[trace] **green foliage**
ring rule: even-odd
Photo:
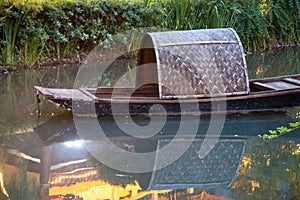
[[[24,19],[24,15],[23,13],[19,13],[13,10],[12,10],[7,17],[4,25],[3,26],[3,38],[4,40],[2,41],[3,49],[2,51],[3,57],[2,61],[10,64],[18,60],[18,58],[16,58],[17,52],[18,51],[17,47],[18,37],[17,39],[19,29],[23,19]]]
[[[269,0],[265,1],[265,5],[262,5],[264,1],[249,0],[245,1],[236,1],[224,0],[220,1],[216,0],[205,1],[189,0],[170,0],[166,1],[160,0],[160,5],[163,9],[164,13],[162,22],[162,26],[174,30],[200,29],[205,28],[219,28],[230,27],[235,29],[239,35],[246,50],[249,51],[254,51],[268,48],[273,45],[284,45],[299,44],[300,4],[297,0],[290,0],[287,4],[285,0]]]
[[[270,23],[271,25],[272,23],[272,30],[269,31],[276,37],[276,38],[280,45],[281,44],[294,44],[298,42],[299,42],[299,37],[300,37],[299,33],[300,29],[300,4],[298,0],[273,0],[269,2],[269,8],[268,19]]]
[[[260,7],[256,0],[249,0],[240,2],[239,9],[241,13],[239,16],[238,22],[234,28],[236,29],[240,37],[243,42],[244,48],[248,51],[263,49],[266,49],[272,41],[271,36],[269,32],[271,25],[267,19],[266,15],[263,14]]]
[[[27,65],[31,66],[47,57],[60,59],[65,58],[73,58],[77,59],[80,52],[88,52],[96,46],[99,42],[109,38],[113,34],[145,25],[153,25],[151,20],[146,23],[146,19],[150,19],[154,12],[153,8],[148,8],[142,3],[134,3],[123,2],[113,3],[109,1],[92,1],[88,3],[85,1],[61,1],[59,5],[46,2],[36,5],[28,6],[27,4],[20,6],[13,4],[11,9],[8,15],[5,19],[3,29],[0,30],[0,35],[2,43],[0,47],[2,54],[0,59],[5,64],[11,64],[21,62]],[[10,5],[1,6],[5,8]]]
[[[144,27],[158,27],[175,30],[230,27],[235,29],[239,35],[246,50],[251,51],[266,49],[274,45],[300,44],[300,4],[298,0],[267,0],[263,1],[249,0],[245,1],[233,0],[205,0],[201,1],[195,0],[146,0],[126,1],[76,0],[53,0],[49,1],[43,0],[5,0],[0,3],[0,61],[3,65],[21,63],[31,66],[38,62],[49,61],[48,57],[53,61],[60,59],[69,59],[76,62],[82,53],[87,53],[102,41],[114,34],[135,28]]]
[[[259,136],[263,139],[267,139],[270,140],[276,138],[277,138],[283,135],[291,132],[295,130],[300,128],[300,116],[298,116],[295,118],[299,120],[294,122],[289,123],[289,125],[288,127],[284,126],[277,127],[275,130],[269,130],[269,133],[265,134],[264,134],[261,136]]]
[[[234,27],[237,22],[240,11],[237,6],[237,5],[228,0],[222,1],[206,1],[188,0],[189,1],[179,0],[181,1],[174,0],[164,2],[166,3],[162,5],[166,11],[165,19],[163,21],[163,27],[165,27],[174,30],[200,29],[203,28],[215,28]]]
[[[5,21],[6,18],[9,12],[10,8],[0,7],[0,27],[2,27],[4,25]]]
[[[42,53],[45,47],[46,47],[46,43],[49,38],[49,37],[45,30],[41,20],[40,19],[32,20],[28,20],[28,18],[25,19],[29,21],[24,23],[29,25],[25,27],[20,30],[19,34],[24,36],[23,37],[20,41],[21,46],[20,50],[20,54],[23,56],[23,60],[25,64],[30,66],[34,65],[37,61],[38,59],[42,57]]]

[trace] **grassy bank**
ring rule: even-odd
[[[201,0],[145,0],[127,1],[75,0],[3,0],[0,4],[0,35],[1,39],[0,48],[0,68],[9,68],[22,65],[31,66],[64,62],[78,62],[101,41],[116,33],[135,28],[152,26],[165,28],[173,30],[231,27],[238,32],[246,51],[253,51],[262,50],[279,45],[300,45],[300,4],[298,0],[247,0],[243,1],[235,0]]]

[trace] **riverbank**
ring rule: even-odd
[[[79,64],[93,48],[106,39],[110,39],[114,34],[137,28],[150,27],[155,27],[172,30],[180,30],[210,28],[221,28],[230,27],[235,29],[240,37],[246,52],[261,51],[279,46],[300,45],[300,6],[297,0],[291,0],[287,3],[282,0],[263,0],[259,2],[253,0],[239,1],[232,1],[226,0],[222,1],[170,0],[166,1],[158,0],[118,1],[84,0],[55,0],[49,1],[39,0],[29,0],[25,1],[17,0],[4,0],[0,5],[0,35],[1,39],[0,48],[0,71],[5,72],[22,68],[37,68],[41,66],[72,63]],[[137,42],[135,37],[129,46],[136,47]]]

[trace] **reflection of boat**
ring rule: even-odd
[[[161,151],[157,151],[154,168],[148,188],[149,189],[168,189],[205,188],[229,188],[236,176],[243,156],[246,143],[246,139],[236,138],[219,138],[217,143],[205,157],[201,158],[199,156],[199,151],[203,143],[203,138],[195,138],[190,146],[181,157],[171,164],[156,171],[164,161],[163,160],[165,155],[160,155]],[[158,150],[170,142],[170,139],[158,139]],[[187,141],[181,139],[177,141],[176,140],[177,146],[182,146]],[[170,151],[168,155],[173,155]]]
[[[276,150],[281,158],[291,155],[290,151],[282,151],[282,143],[278,143],[278,147],[262,141],[253,140],[251,145],[251,136],[257,135],[258,125],[262,124],[271,127],[281,122],[288,123],[287,117],[282,120],[282,114],[273,119],[265,116],[251,118],[248,123],[245,119],[238,118],[227,122],[229,127],[235,124],[240,125],[239,129],[231,128],[225,131],[227,135],[222,134],[214,148],[202,159],[198,156],[200,147],[203,141],[204,135],[197,137],[181,157],[165,168],[159,169],[164,159],[163,155],[158,151],[149,162],[154,171],[150,173],[144,173],[140,174],[123,172],[109,168],[93,157],[99,151],[109,155],[109,149],[113,144],[106,144],[95,134],[89,135],[89,129],[85,129],[87,138],[84,133],[78,133],[70,113],[63,114],[38,126],[33,133],[25,133],[9,137],[6,142],[21,152],[14,160],[26,159],[26,168],[30,176],[39,174],[36,182],[46,198],[50,195],[54,198],[60,198],[74,195],[84,199],[95,199],[100,196],[109,199],[125,198],[138,199],[147,196],[156,197],[160,196],[166,199],[187,199],[191,197],[198,199],[204,195],[203,189],[210,195],[219,196],[231,195],[224,187],[229,187],[232,181],[240,188],[237,194],[246,193],[252,195],[256,193],[249,193],[249,185],[240,185],[235,181],[246,143],[245,139],[240,137],[247,137],[248,151],[245,155],[256,155],[249,157],[248,163],[258,164],[266,169],[270,169],[268,155]],[[107,126],[104,131],[111,131],[107,134],[115,136],[109,138],[112,143],[127,152],[141,153],[153,151],[165,147],[173,138],[178,149],[183,145],[188,137],[174,138],[174,129],[169,129],[179,122],[172,121],[168,126],[168,134],[160,135],[146,139],[139,139],[117,134],[117,128],[107,129],[112,126],[111,117],[108,121],[100,119],[101,126]],[[8,180],[10,175],[7,160],[9,153],[5,153],[5,180]],[[94,152],[88,151],[86,147],[78,144],[79,139],[83,144],[90,141],[89,145],[93,145]],[[265,170],[256,171],[255,176],[263,178],[255,180],[264,180]],[[93,128],[91,119],[82,118],[87,122],[86,127]],[[35,156],[37,168],[33,168],[29,162]],[[263,181],[261,184],[262,195],[271,189],[263,186]],[[249,173],[246,177],[251,183],[253,179],[253,173]],[[291,141],[287,139],[283,146],[289,147]],[[251,169],[243,163],[241,170]],[[285,164],[279,169],[285,172]],[[19,166],[17,161],[11,165]],[[241,176],[239,180],[244,180],[245,176]],[[274,147],[266,151],[266,147]],[[293,163],[298,167],[296,159]],[[276,187],[272,192],[279,191]],[[240,138],[232,135],[239,134]],[[279,167],[275,164],[272,169]],[[172,156],[171,151],[167,159]],[[112,157],[118,157],[117,153]],[[284,158],[282,162],[288,162]],[[130,163],[136,163],[130,159]],[[257,147],[257,142],[261,144]],[[253,152],[248,150],[253,148]],[[274,156],[275,161],[278,156]],[[263,129],[268,130],[267,126]]]
[[[246,143],[244,139],[227,136],[219,138],[215,148],[202,159],[198,157],[200,148],[204,138],[196,138],[184,154],[169,166],[159,169],[163,156],[157,151],[156,156],[150,159],[148,163],[153,171],[139,174],[125,172],[109,168],[97,160],[91,155],[97,155],[97,151],[109,155],[111,144],[107,144],[93,134],[90,138],[78,137],[77,132],[72,119],[65,115],[61,115],[39,126],[35,131],[43,141],[44,145],[51,146],[46,154],[44,152],[41,158],[43,164],[42,169],[49,170],[49,194],[55,197],[60,194],[72,193],[86,199],[96,194],[106,195],[109,200],[111,195],[125,195],[121,197],[142,197],[146,195],[157,195],[161,193],[169,193],[173,190],[182,189],[201,188],[227,188],[235,178],[240,165]],[[141,153],[150,152],[162,148],[172,140],[173,136],[155,137],[147,139],[140,139],[122,136],[109,137],[111,142],[124,151],[136,153]],[[185,145],[187,141],[185,138],[175,139],[176,146]],[[89,148],[83,146],[69,145],[79,140]],[[45,158],[52,157],[51,161],[46,166]],[[136,165],[137,161],[129,160],[130,164]],[[92,127],[92,124],[87,124],[88,127]],[[53,128],[55,123],[58,128]],[[95,150],[92,153],[90,148]],[[190,189],[190,196],[193,192]],[[112,125],[109,121],[107,125]],[[170,152],[169,157],[173,155]],[[124,185],[123,189],[120,185]]]
[[[76,114],[96,114],[101,115],[124,114],[148,114],[150,109],[151,113],[186,114],[195,114],[225,111],[229,113],[242,113],[256,111],[271,111],[293,106],[299,105],[300,91],[300,75],[269,78],[249,81],[242,45],[236,33],[231,29],[213,29],[209,30],[180,31],[149,33],[144,36],[138,55],[138,66],[135,71],[136,75],[136,88],[112,87],[85,88],[73,89],[62,89],[35,87],[40,95],[44,96],[49,101],[69,110],[73,109]],[[160,106],[152,106],[156,104],[162,105],[164,109]]]

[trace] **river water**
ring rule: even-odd
[[[0,145],[0,172],[3,176],[4,185],[1,185],[0,198],[4,198],[4,187],[11,199],[30,199],[47,198],[42,195],[48,194],[53,199],[77,199],[205,199],[281,199],[300,199],[300,131],[295,131],[285,136],[269,141],[261,140],[258,136],[278,127],[285,126],[294,120],[295,115],[300,109],[296,108],[289,110],[284,114],[266,114],[254,115],[226,120],[218,141],[215,146],[203,159],[199,159],[199,149],[210,124],[209,120],[200,121],[196,137],[183,154],[166,167],[162,164],[167,155],[155,150],[165,147],[174,140],[175,144],[179,148],[190,141],[188,137],[176,138],[180,123],[182,119],[170,119],[156,137],[146,138],[127,137],[112,120],[104,117],[98,121],[103,130],[104,134],[113,145],[109,145],[97,133],[93,133],[92,128],[96,124],[89,120],[83,121],[80,129],[74,121],[72,114],[62,110],[45,101],[40,102],[41,116],[36,115],[38,106],[33,86],[38,85],[46,87],[66,88],[72,88],[78,68],[73,66],[62,66],[35,70],[27,70],[23,72],[0,75]],[[250,54],[246,56],[250,79],[300,73],[300,47],[277,49],[269,52]],[[138,159],[117,154],[111,150],[114,145],[123,151],[135,154],[141,154],[146,155]],[[188,133],[192,131],[188,126],[198,119],[188,119],[183,121],[186,126],[183,130]],[[148,124],[147,119],[137,118],[135,122]],[[134,173],[136,168],[145,170],[140,173]],[[173,154],[168,152],[167,159],[172,158]],[[125,118],[124,123],[130,123],[129,119]],[[156,152],[148,157],[148,152]]]

